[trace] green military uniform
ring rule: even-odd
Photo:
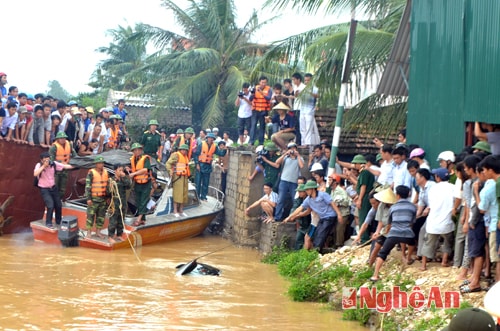
[[[137,210],[136,213],[138,215],[142,215],[142,221],[146,221],[146,215],[148,211],[147,205],[150,199],[150,195],[152,186],[151,178],[148,178],[146,183],[137,183],[137,177],[134,177],[134,190]],[[145,157],[144,164],[143,168],[147,169],[149,174],[151,171],[151,162],[149,157]],[[131,163],[135,160],[136,165],[143,156],[142,154],[138,157],[132,156]],[[138,148],[142,148],[141,144],[135,143],[131,147],[132,152],[133,151]],[[135,171],[140,169],[131,169]]]
[[[128,176],[124,176],[118,180],[115,180],[117,186],[118,192],[118,196],[113,196],[114,212],[110,218],[108,228],[108,235],[112,236],[116,233],[119,238],[123,233],[123,223],[127,208],[126,190],[131,188],[131,181]]]
[[[106,196],[94,196],[92,192],[93,173],[90,169],[86,178],[85,195],[87,201],[91,200],[93,205],[87,206],[87,218],[86,227],[88,231],[93,227],[95,218],[96,229],[101,229],[104,224],[107,207],[106,201],[110,195],[109,182],[107,182],[106,187]],[[96,163],[101,161],[102,157],[96,157]],[[105,168],[102,172],[106,172]]]
[[[200,170],[196,172],[196,184],[198,193],[201,200],[207,200],[208,187],[211,173],[213,169],[212,168],[212,162],[202,162],[198,159],[202,153],[202,145],[197,146],[196,152],[194,153],[193,158],[197,166],[199,165]],[[226,156],[227,150],[225,149],[220,149],[218,145],[216,145],[214,155],[222,156]],[[215,141],[215,137],[213,133],[209,133],[206,138],[211,138]],[[216,144],[213,140],[211,144]],[[209,149],[211,145],[210,144]]]
[[[295,250],[299,250],[303,248],[304,244],[304,239],[309,230],[311,222],[311,214],[298,218],[297,217],[296,221],[298,225],[296,239]],[[301,206],[305,199],[298,197],[294,199],[293,206],[291,210],[291,213]],[[297,191],[304,191],[304,184],[300,184],[297,189]]]
[[[278,193],[278,187],[277,183],[279,178],[279,174],[281,169],[280,167],[276,168],[271,165],[263,160],[262,160],[261,164],[264,169],[264,183],[271,183],[273,186],[273,191]],[[279,150],[274,143],[268,143],[264,148],[268,151],[273,151],[275,152]],[[272,155],[268,154],[265,157],[270,161],[275,163],[279,157],[277,154]]]
[[[59,191],[60,198],[64,201],[65,199],[65,195],[67,183],[68,175],[68,170],[55,171],[55,184]],[[49,149],[50,161],[56,161],[57,148],[54,143]],[[67,135],[63,132],[59,132],[56,137],[56,139],[61,138],[67,138]],[[70,157],[74,157],[77,155],[73,147],[73,145],[70,141],[71,150]]]
[[[157,155],[158,149],[161,145],[161,134],[157,131],[156,130],[153,134],[150,130],[148,130],[144,132],[144,133],[141,140],[141,143],[143,146],[144,153],[156,159],[159,157]]]

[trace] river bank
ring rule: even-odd
[[[280,274],[291,281],[287,294],[295,301],[318,301],[327,303],[332,310],[342,311],[343,319],[357,321],[372,330],[382,330],[386,331],[397,330],[440,330],[447,325],[457,310],[472,306],[483,307],[483,301],[486,291],[466,294],[461,294],[459,290],[462,281],[457,279],[459,270],[451,267],[442,267],[440,263],[429,263],[426,271],[419,270],[421,264],[417,261],[409,266],[401,262],[400,253],[395,251],[390,255],[381,270],[381,279],[375,283],[370,281],[373,271],[367,264],[370,247],[352,247],[346,246],[330,254],[320,255],[315,252],[300,251],[296,252],[288,252],[283,248],[276,248],[264,258],[264,262],[277,263]],[[481,285],[486,288],[487,282],[483,281]]]

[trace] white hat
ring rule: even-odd
[[[324,169],[322,165],[320,164],[322,163],[314,163],[312,166],[310,171],[312,172],[317,171],[323,171]]]
[[[454,152],[450,151],[443,151],[445,152],[441,152],[438,156],[437,161],[443,160],[446,161],[455,162],[455,156]]]
[[[212,132],[219,132],[219,129],[216,127],[215,126],[212,130]]]

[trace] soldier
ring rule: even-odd
[[[150,156],[155,159],[161,160],[161,158],[163,147],[161,144],[161,134],[157,130],[159,124],[157,120],[150,120],[149,125],[149,130],[146,130],[143,135],[141,141],[141,145],[142,143],[144,149],[144,153]]]
[[[95,169],[90,169],[86,178],[85,195],[87,199],[87,220],[86,224],[87,232],[86,238],[91,238],[91,230],[94,224],[94,219],[95,217],[96,235],[100,238],[106,238],[101,232],[103,225],[107,207],[107,201],[110,194],[108,173],[104,168],[104,158],[101,156],[97,156],[94,161],[95,165]]]
[[[208,133],[205,141],[203,141],[201,145],[197,146],[196,152],[194,158],[196,166],[196,180],[197,192],[199,196],[202,201],[206,201],[207,199],[208,186],[212,169],[212,165],[213,155],[224,156],[226,155],[227,149],[224,143],[220,143],[217,147],[214,142],[216,136],[212,133]]]
[[[76,153],[71,143],[67,139],[68,137],[65,132],[59,131],[55,138],[56,140],[50,148],[49,151],[51,161],[57,161],[63,164],[69,164],[70,158],[76,156]],[[68,177],[68,171],[64,169],[60,171],[56,171],[55,178],[55,183],[59,191],[59,195],[63,202],[65,199],[66,185]]]
[[[188,153],[189,147],[186,143],[179,146],[179,147],[177,152],[173,152],[166,164],[167,169],[169,172],[172,180],[173,192],[173,199],[174,203],[173,212],[176,217],[187,216],[183,211],[183,207],[188,199],[188,180],[190,173]]]
[[[187,154],[189,159],[193,158],[192,157],[193,147],[192,148],[193,144],[194,138],[193,140],[194,133],[195,133],[193,128],[189,127],[185,130],[183,135],[178,136],[174,142],[173,149],[175,151],[177,151],[181,145],[185,144],[189,147],[188,154]]]
[[[136,202],[138,219],[134,222],[134,226],[144,225],[146,221],[146,215],[148,210],[147,205],[150,198],[151,189],[152,185],[151,180],[151,163],[150,156],[143,153],[143,149],[142,145],[138,143],[133,143],[131,149],[133,155],[130,159],[131,163],[131,167],[126,170],[130,172],[130,176],[134,181],[134,190]]]

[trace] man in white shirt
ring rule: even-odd
[[[392,187],[395,192],[395,188],[400,185],[403,185],[411,189],[412,188],[411,181],[412,178],[409,172],[408,172],[406,159],[407,151],[405,147],[401,146],[395,148],[392,152],[393,164],[393,180]]]
[[[237,143],[242,146],[245,142],[244,133],[245,129],[249,130],[251,126],[252,108],[252,103],[250,100],[251,94],[249,90],[249,83],[244,83],[240,92],[239,92],[235,102],[235,106],[239,107],[238,110],[238,123],[237,121],[239,138]]]
[[[59,125],[59,132],[65,132],[66,130],[67,125],[68,121],[73,117],[69,111],[69,107],[66,103],[65,101],[61,100],[57,102],[57,110],[52,113],[53,114],[57,112],[61,118],[61,122]]]
[[[442,250],[443,255],[441,264],[444,268],[448,266],[448,257],[452,250],[453,244],[455,225],[452,219],[452,212],[454,200],[454,185],[448,182],[449,178],[448,170],[444,168],[432,169],[436,183],[428,192],[428,205],[429,211],[426,222],[426,232],[427,232],[422,251],[422,265],[421,270],[426,270],[427,259],[432,259],[435,257],[436,245],[440,237],[443,237],[444,243]]]
[[[0,139],[4,136],[5,140],[9,141],[14,138],[13,135],[15,131],[16,125],[18,120],[17,105],[16,103],[12,102],[11,102],[7,104],[7,110],[6,115],[2,122],[1,127],[1,132]]]
[[[299,118],[299,126],[301,138],[301,145],[309,146],[312,152],[313,146],[320,143],[320,139],[314,115],[315,113],[317,98],[319,97],[318,92],[318,88],[314,86],[307,87],[313,77],[310,73],[306,74],[304,78],[304,83],[301,83],[301,75],[297,73],[292,76],[295,85],[294,90],[295,99],[294,108],[300,111]]]
[[[266,218],[262,220],[266,223],[271,223],[274,219],[274,210],[278,201],[278,194],[273,191],[273,187],[271,183],[265,183],[263,187],[264,195],[260,199],[256,201],[245,210],[245,215],[249,215],[250,210],[258,206],[260,206],[266,215]]]

